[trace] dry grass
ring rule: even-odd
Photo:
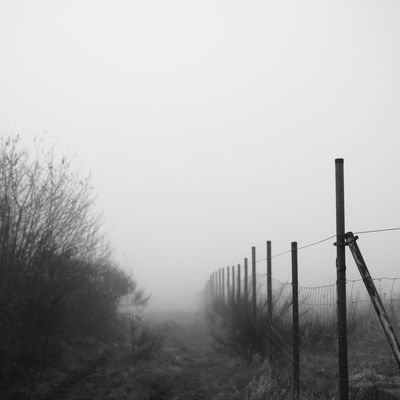
[[[291,367],[287,365],[285,370],[272,364],[265,358],[255,354],[250,361],[238,357],[227,351],[225,346],[217,345],[211,335],[205,314],[176,313],[165,317],[153,316],[152,329],[161,329],[164,338],[158,350],[149,357],[144,357],[132,362],[129,332],[125,331],[120,337],[120,342],[108,346],[104,345],[102,358],[95,350],[95,344],[90,355],[97,362],[80,361],[69,371],[48,372],[46,388],[53,388],[47,397],[43,396],[45,386],[35,396],[32,391],[19,392],[20,396],[11,399],[93,400],[202,400],[287,400],[292,399]],[[307,400],[316,400],[333,399],[337,395],[336,360],[330,353],[320,354],[318,360],[309,353],[303,353],[302,357],[301,388],[301,398]],[[400,398],[394,386],[399,383],[396,377],[387,378],[384,374],[385,364],[368,365],[363,363],[358,371],[352,371],[350,378],[351,400],[372,399],[387,399]]]

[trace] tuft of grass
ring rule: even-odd
[[[249,303],[241,302],[233,303],[228,305],[219,299],[215,299],[211,306],[207,311],[208,318],[212,336],[217,344],[225,348],[231,353],[245,359],[249,362],[259,359],[262,360],[268,359],[272,364],[278,363],[281,365],[287,357],[287,344],[291,342],[291,333],[288,316],[290,312],[290,302],[286,302],[278,306],[275,306],[271,316],[268,311],[266,303],[259,303],[255,315],[252,314],[251,306]]]
[[[145,359],[148,359],[158,354],[160,351],[164,342],[164,334],[160,327],[153,326],[148,322],[141,321],[140,323],[135,322],[137,321],[132,321],[132,325],[133,327],[131,337],[131,357],[134,364]]]

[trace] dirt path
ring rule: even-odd
[[[245,393],[248,385],[252,378],[250,369],[245,365],[215,350],[212,339],[209,334],[204,316],[200,314],[184,314],[171,314],[162,321],[166,334],[165,341],[158,355],[152,359],[132,365],[128,348],[121,349],[110,354],[103,364],[93,369],[93,371],[77,379],[58,393],[57,397],[61,400],[129,400],[198,400],[202,399],[237,400],[242,400],[246,398]]]

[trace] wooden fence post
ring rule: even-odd
[[[293,385],[294,389],[293,394],[293,399],[298,400],[300,397],[300,370],[299,347],[299,319],[298,296],[298,261],[297,246],[297,242],[291,242],[292,268],[292,311],[293,331],[292,335],[293,353]]]
[[[214,271],[214,297],[217,298],[218,296],[218,278],[217,271]]]
[[[268,314],[271,320],[272,314],[272,266],[271,245],[271,241],[267,241],[267,304]]]
[[[225,302],[225,281],[224,272],[224,268],[221,269],[222,277],[222,301]]]
[[[252,250],[252,310],[253,318],[256,319],[257,309],[257,297],[256,288],[256,249],[253,245]]]
[[[232,268],[232,275],[231,273],[232,277],[232,303],[234,304],[236,299],[235,298],[236,291],[235,290],[235,268],[234,266],[230,267]]]
[[[345,218],[344,195],[344,159],[335,159],[335,166],[336,196],[336,236],[337,256],[336,262],[337,272],[337,308],[338,330],[338,357],[339,379],[339,400],[349,400],[348,363],[347,332],[346,288],[346,275],[345,252]]]
[[[239,304],[241,301],[241,267],[239,263],[237,266],[237,300]]]
[[[222,296],[222,272],[220,267],[218,270],[218,280],[219,284],[218,285],[219,294],[218,296],[220,300]]]
[[[227,268],[226,266],[227,272],[227,303],[229,306],[231,299],[231,293],[230,276],[230,270],[229,265]]]
[[[381,324],[398,365],[400,368],[400,345],[397,338],[382,302],[362,255],[357,243],[358,236],[354,236],[352,232],[349,232],[345,235],[346,239],[346,243],[348,244],[354,259],[374,307]]]
[[[246,258],[244,258],[244,301],[247,305],[248,301],[248,259]]]
[[[211,280],[212,296],[212,300],[214,300],[215,293],[214,278],[214,272],[212,272],[211,276]]]

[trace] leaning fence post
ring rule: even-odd
[[[252,309],[253,317],[255,320],[256,316],[257,308],[256,287],[256,247],[253,246],[252,249]]]
[[[346,243],[348,244],[354,259],[369,295],[381,324],[398,365],[400,368],[400,345],[397,338],[382,302],[362,255],[357,243],[358,236],[354,236],[352,232],[349,232],[345,235],[346,239]]]
[[[267,241],[267,306],[269,318],[273,317],[272,316],[272,268],[271,245],[271,241]]]
[[[248,259],[246,258],[244,258],[244,301],[247,305],[248,301]]]
[[[298,261],[297,246],[297,242],[291,242],[292,268],[292,310],[293,330],[292,334],[293,354],[293,384],[294,388],[293,397],[294,400],[298,400],[300,391],[300,371],[299,348],[299,319],[298,296]]]
[[[346,274],[345,251],[345,219],[344,196],[344,159],[335,159],[336,202],[336,236],[337,256],[336,262],[337,272],[337,308],[338,330],[338,357],[339,379],[339,400],[348,400],[349,396],[348,367],[347,332],[346,288]]]

